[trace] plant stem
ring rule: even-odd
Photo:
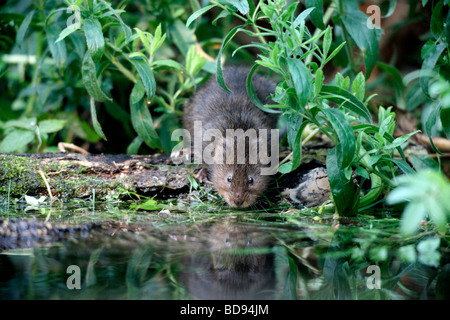
[[[137,83],[137,78],[128,70],[120,63],[118,59],[109,53],[105,51],[105,56],[110,60],[112,64],[116,66],[124,75],[125,76],[134,83]]]

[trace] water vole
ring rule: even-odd
[[[202,143],[201,148],[197,149],[202,153],[210,146],[213,140],[215,144],[212,150],[212,162],[208,163],[203,162],[203,169],[214,188],[231,207],[244,208],[254,204],[259,196],[265,191],[270,181],[270,175],[265,174],[260,170],[267,164],[260,160],[261,150],[268,150],[270,155],[272,139],[278,139],[278,135],[271,135],[270,129],[275,129],[279,115],[262,111],[252,103],[247,94],[246,81],[249,69],[241,67],[229,67],[224,69],[224,79],[231,93],[224,90],[217,84],[215,77],[211,78],[205,85],[196,92],[184,108],[183,126],[189,131],[193,141],[195,133],[201,133]],[[275,83],[256,74],[253,77],[253,84],[256,94],[263,104],[274,103],[269,99],[269,95],[275,92]],[[245,149],[240,148],[236,136],[226,140],[227,131],[232,132],[238,132],[251,133],[256,132],[256,136],[249,134],[245,141]],[[207,134],[212,131],[219,134],[222,138],[211,139]],[[233,153],[229,159],[225,157],[231,142]],[[255,151],[259,154],[256,163],[252,157]],[[264,135],[262,129],[266,129],[267,135]],[[201,128],[195,125],[201,123]]]

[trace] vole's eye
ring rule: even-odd
[[[230,184],[232,181],[232,175],[230,175],[227,177],[227,180]]]
[[[250,176],[249,175],[248,180],[249,185],[252,185],[254,183],[254,179]]]

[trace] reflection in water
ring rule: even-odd
[[[274,254],[269,247],[271,239],[262,231],[250,226],[235,224],[226,221],[214,225],[208,230],[198,248],[192,255],[183,257],[182,261],[183,269],[180,280],[192,296],[199,299],[274,299],[276,286],[274,262]]]
[[[297,228],[273,227],[249,223],[240,223],[231,218],[225,220],[191,226],[179,226],[168,229],[128,226],[125,231],[118,227],[92,231],[87,238],[77,238],[49,247],[9,250],[0,254],[0,299],[230,299],[446,299],[450,298],[449,290],[450,266],[449,256],[444,249],[438,265],[428,266],[416,259],[407,263],[400,259],[398,253],[402,243],[391,241],[388,248],[381,235],[373,230],[366,232],[360,228],[333,228],[328,226]],[[81,290],[69,290],[66,282],[69,276],[66,269],[72,265],[78,265],[81,271]],[[381,289],[372,289],[367,285],[370,274],[367,269],[372,265],[379,267],[381,279]]]

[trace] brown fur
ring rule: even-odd
[[[194,121],[202,121],[202,137],[207,129],[217,129],[225,138],[227,129],[241,129],[245,131],[249,129],[272,129],[276,127],[278,116],[264,112],[255,106],[248,97],[246,87],[246,79],[249,72],[247,68],[239,68],[231,67],[224,70],[225,81],[231,93],[224,91],[217,83],[215,77],[211,79],[196,93],[185,107],[184,112],[184,126],[190,133],[193,141],[194,137]],[[252,141],[246,138],[245,162],[241,164],[218,164],[217,161],[210,165],[204,164],[207,174],[215,189],[230,206],[243,208],[252,205],[266,188],[270,181],[270,176],[260,175],[261,163],[249,163],[249,150],[259,150],[258,140]],[[267,97],[275,91],[275,83],[257,75],[253,75],[253,84],[259,99],[265,104],[269,103],[274,104]],[[224,155],[214,148],[214,160],[223,159]],[[216,146],[222,144],[224,148],[231,141],[220,140],[215,142]],[[202,150],[212,142],[204,140]],[[268,135],[268,147],[270,151],[270,135]],[[234,148],[236,161],[236,147],[233,142]],[[231,184],[227,179],[231,175]],[[251,176],[253,183],[248,182]]]

